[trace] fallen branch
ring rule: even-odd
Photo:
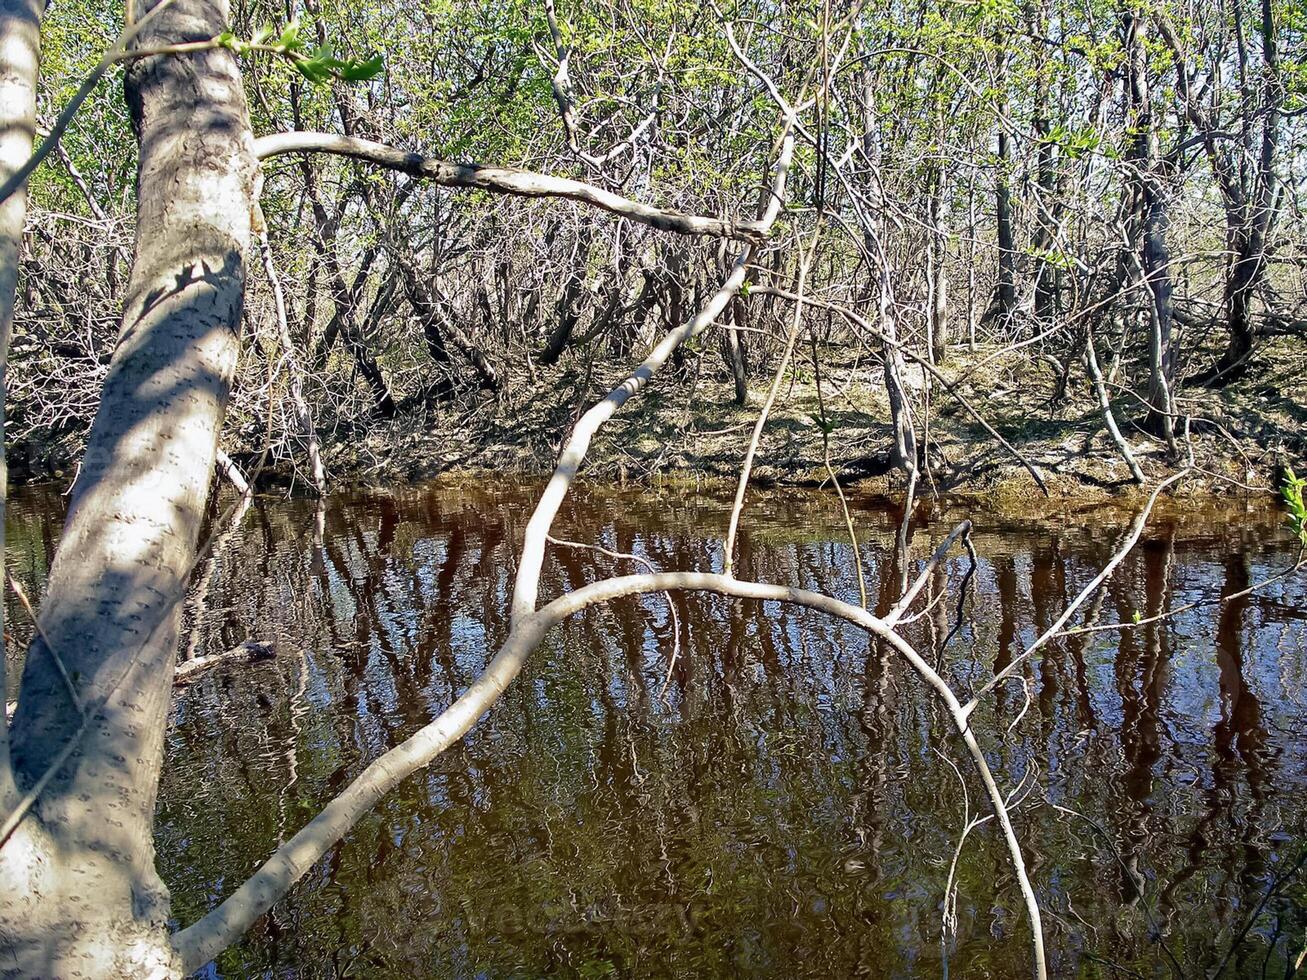
[[[226,479],[236,492],[242,497],[248,496],[251,492],[248,480],[236,462],[223,450],[219,449],[216,455],[216,469],[220,476]]]
[[[921,571],[911,588],[906,589],[899,600],[884,617],[886,623],[891,626],[896,625],[925,585],[932,572],[943,559],[959,536],[969,535],[972,529],[972,521],[964,520],[943,540]]]
[[[1135,483],[1142,486],[1147,483],[1128,443],[1123,436],[1113,414],[1104,378],[1098,363],[1096,353],[1092,329],[1086,328],[1085,365],[1097,398],[1104,423],[1113,442],[1124,460]]]
[[[198,680],[201,675],[218,666],[230,666],[251,664],[274,658],[277,652],[274,643],[250,640],[246,640],[239,645],[224,652],[196,658],[179,663],[174,674],[173,683],[175,687],[186,686]]]

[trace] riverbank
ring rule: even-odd
[[[967,368],[946,364],[941,368],[953,391],[935,383],[927,393],[921,371],[910,366],[905,381],[912,397],[923,463],[920,492],[967,497],[1002,509],[1065,510],[1114,498],[1128,503],[1140,493],[1121,452],[1107,433],[1100,407],[1078,370],[1061,392],[1056,361],[985,349],[967,355]],[[564,438],[582,412],[625,377],[620,369],[572,362],[548,371],[537,368],[531,384],[512,384],[496,396],[468,392],[461,401],[422,405],[388,421],[320,417],[323,456],[331,489],[382,488],[448,474],[496,473],[530,477],[551,472]],[[1273,495],[1287,463],[1307,470],[1307,377],[1299,344],[1289,337],[1266,345],[1246,377],[1222,390],[1181,389],[1176,400],[1189,421],[1175,452],[1135,424],[1142,413],[1136,396],[1118,389],[1112,409],[1131,452],[1150,485],[1191,464],[1194,473],[1175,490],[1180,497]],[[856,487],[860,495],[901,500],[906,480],[890,461],[891,432],[881,369],[859,357],[841,363],[837,352],[823,352],[820,391],[809,361],[786,377],[764,431],[752,475],[755,486],[819,486],[829,481],[828,462],[843,487]],[[661,375],[619,411],[593,441],[584,468],[591,477],[618,483],[734,481],[767,390],[761,382],[739,407],[713,353],[680,372]],[[221,444],[263,488],[304,490],[303,455],[289,438],[273,436],[278,451],[265,455],[266,422],[231,418]],[[70,481],[75,470],[79,439],[56,449],[17,445],[10,457],[14,482]],[[522,364],[505,375],[529,377],[532,369]]]
[[[928,403],[919,371],[906,379],[915,396],[919,440],[926,446],[921,489],[1040,509],[1040,500],[1057,505],[1139,494],[1126,462],[1106,431],[1101,410],[1084,384],[1053,404],[1059,378],[1052,363],[1009,357],[963,372],[944,368],[957,397],[935,385]],[[623,378],[621,374],[565,370],[533,390],[483,401],[459,411],[424,411],[327,444],[324,456],[332,481],[345,486],[382,486],[449,473],[487,471],[532,476],[551,471],[565,436],[583,411]],[[1307,374],[1269,347],[1246,380],[1221,390],[1183,390],[1177,401],[1191,418],[1187,439],[1181,432],[1178,455],[1132,423],[1137,404],[1128,393],[1114,402],[1114,412],[1135,460],[1151,485],[1188,465],[1195,471],[1177,490],[1178,495],[1262,495],[1279,485],[1284,466],[1307,459]],[[843,486],[856,486],[861,494],[900,498],[906,481],[891,463],[889,416],[880,368],[852,363],[822,368],[821,394],[811,370],[798,369],[783,384],[760,443],[752,480],[759,485],[818,486],[828,481],[827,461]],[[723,378],[660,378],[622,408],[594,440],[584,467],[590,475],[618,482],[734,480],[767,391],[751,389],[745,406],[734,405],[732,387]],[[1009,444],[1007,448],[973,415],[972,408]],[[1042,494],[1030,470],[1038,474],[1048,491]]]

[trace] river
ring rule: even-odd
[[[992,821],[975,829],[957,861],[956,929],[943,936],[946,882],[962,823],[985,805],[958,741],[916,677],[855,629],[807,611],[700,596],[646,596],[587,611],[553,633],[515,685],[469,737],[386,799],[210,972],[217,976],[520,977],[551,976],[1018,977],[1029,973],[1028,935],[1017,885]],[[1281,976],[1304,945],[1306,874],[1287,874],[1307,849],[1307,574],[1222,605],[1204,605],[1143,626],[1059,638],[987,703],[974,722],[1000,781],[1024,797],[1014,817],[1042,905],[1055,976],[1201,976],[1225,959],[1236,935],[1263,905],[1225,966],[1227,977]],[[201,917],[378,755],[429,721],[475,678],[504,635],[515,552],[538,486],[490,479],[331,497],[320,516],[311,501],[260,498],[212,564],[200,567],[181,646],[197,656],[253,639],[276,642],[275,660],[213,671],[175,694],[158,807],[158,863],[182,925]],[[918,564],[962,517],[974,516],[978,566],[960,629],[953,630],[967,557],[957,549],[929,586],[939,600],[904,632],[962,693],[982,683],[1050,624],[1110,555],[1130,515],[1115,508],[1023,522],[938,504],[913,525],[911,553]],[[1244,588],[1291,565],[1296,553],[1273,510],[1235,506],[1162,512],[1107,587],[1071,622],[1126,623]],[[641,555],[661,569],[717,569],[730,502],[721,493],[675,488],[577,490],[554,528],[559,537]],[[859,598],[844,522],[831,494],[788,489],[757,494],[738,544],[737,575]],[[10,567],[29,594],[39,597],[65,504],[54,489],[22,488],[10,500]],[[897,594],[894,509],[852,495],[872,606],[885,610]],[[541,595],[639,567],[592,551],[552,547]],[[14,649],[32,630],[12,596],[6,607]]]

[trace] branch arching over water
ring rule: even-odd
[[[559,461],[534,510],[525,531],[511,603],[511,618],[514,622],[534,611],[538,594],[539,578],[551,526],[588,451],[591,439],[627,400],[640,392],[680,345],[708,327],[742,288],[753,253],[753,246],[746,244],[738,254],[723,284],[692,319],[668,332],[638,367],[603,399],[595,404],[576,422],[560,456]],[[784,199],[788,172],[793,158],[795,117],[791,114],[785,117],[772,179],[761,199],[759,226],[769,233],[779,214]]]
[[[746,599],[797,604],[848,621],[888,644],[928,685],[948,710],[984,785],[1009,850],[1031,921],[1035,976],[1046,976],[1040,912],[1005,802],[967,720],[962,704],[942,677],[890,625],[864,609],[823,594],[786,586],[749,582],[714,573],[668,572],[608,578],[568,593],[516,620],[511,633],[485,670],[447,710],[411,737],[377,759],[214,911],[173,937],[186,972],[197,970],[239,937],[280,898],[389,791],[452,745],[486,713],[521,670],[544,636],[564,619],[591,606],[628,596],[667,591],[699,591]]]
[[[568,593],[536,610],[539,580],[550,528],[596,432],[627,400],[641,390],[681,343],[705,329],[741,287],[753,249],[746,243],[719,290],[695,317],[668,333],[626,380],[580,418],[526,528],[512,600],[509,636],[480,677],[450,707],[407,741],[383,754],[216,909],[174,936],[174,945],[187,971],[197,970],[233,942],[276,902],[389,791],[464,735],[503,693],[547,632],[569,615],[595,604],[645,592],[706,591],[739,598],[799,604],[847,620],[883,640],[900,654],[944,703],[984,785],[1008,848],[1031,922],[1034,976],[1043,980],[1046,970],[1040,910],[1005,802],[967,720],[966,712],[947,683],[890,625],[861,608],[821,594],[783,586],[739,581],[732,576],[691,572],[672,572],[611,578]],[[473,186],[530,196],[549,196],[538,188],[558,179],[488,168],[462,168],[371,142],[321,134],[290,133],[258,140],[255,151],[261,159],[282,152],[328,151],[363,159],[456,186]],[[793,151],[794,115],[786,116],[772,181],[763,196],[759,220],[749,227],[764,238],[779,214]],[[663,212],[616,197],[621,209],[589,194],[600,189],[566,180],[566,187],[585,189],[586,195],[559,193],[668,230],[692,229],[700,219]],[[684,232],[733,236],[723,227],[718,231]]]
[[[199,968],[237,939],[250,924],[282,897],[318,856],[348,832],[355,822],[406,776],[424,765],[465,732],[501,694],[533,647],[519,645],[525,628],[540,617],[535,608],[541,568],[552,522],[586,453],[591,437],[632,395],[637,394],[683,341],[708,326],[742,284],[753,247],[745,244],[724,283],[697,316],[667,334],[628,378],[582,416],[575,426],[553,476],[539,500],[525,533],[512,602],[509,638],[479,679],[441,716],[404,743],[384,754],[233,894],[200,922],[177,933],[173,940],[188,971]],[[331,152],[344,152],[343,147],[385,151],[379,161],[418,166],[411,155],[377,144],[318,134],[293,133],[260,139],[255,152],[261,159],[282,152],[331,148]],[[779,213],[793,150],[793,116],[785,119],[772,181],[764,192],[759,227],[769,230]]]

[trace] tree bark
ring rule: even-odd
[[[998,173],[996,177],[995,210],[998,256],[998,281],[996,291],[997,315],[1003,325],[1009,324],[1016,312],[1016,254],[1012,215],[1011,194],[1007,169],[1010,164],[1009,139],[1001,122],[998,134]]]
[[[747,315],[745,302],[742,297],[737,296],[731,301],[732,325],[723,327],[724,343],[724,358],[732,376],[734,391],[734,403],[739,406],[746,405],[748,390],[748,378],[747,351],[745,345],[745,336],[741,328],[747,327]]]
[[[46,976],[167,976],[181,968],[167,935],[168,894],[154,869],[153,818],[183,596],[211,483],[217,439],[236,365],[257,167],[239,70],[232,52],[218,48],[190,55],[142,58],[127,71],[126,94],[140,148],[135,259],[119,337],[51,573],[37,640],[29,649],[12,730],[14,766],[21,790],[31,792],[50,769],[54,773],[0,852],[0,928],[7,960],[20,974]],[[225,30],[228,10],[224,0],[176,0],[148,26],[140,41],[148,46],[206,40]]]
[[[997,140],[997,162],[995,180],[995,215],[998,256],[998,274],[993,309],[1001,326],[1008,327],[1016,313],[1016,252],[1013,225],[1010,179],[1011,155],[1005,115],[1007,110],[1006,94],[1007,74],[1005,49],[1000,48],[998,55],[999,109]]]
[[[884,340],[882,348],[884,379],[894,437],[892,456],[895,464],[908,476],[910,484],[914,486],[918,470],[915,430],[910,403],[903,385],[905,362],[899,345],[892,280],[884,240],[884,195],[879,172],[879,152],[876,140],[875,93],[871,73],[864,70],[863,87],[864,132],[862,137],[864,155],[871,165],[870,190],[871,207],[864,219],[864,249],[871,266],[869,275],[873,278],[872,298],[876,311],[873,321]]]
[[[36,126],[36,86],[39,60],[40,22],[44,7],[42,0],[0,0],[0,184],[10,179],[31,156]],[[5,537],[4,533],[7,492],[7,459],[3,437],[7,396],[7,371],[23,231],[26,214],[26,189],[24,185],[0,204],[0,588],[4,582]],[[17,803],[18,796],[11,769],[8,724],[0,719],[0,811],[7,812]],[[0,642],[0,697],[6,690],[5,653]],[[0,602],[0,634],[4,627],[3,606]]]
[[[1149,328],[1149,379],[1147,397],[1149,412],[1144,425],[1149,431],[1164,438],[1172,451],[1176,451],[1174,428],[1175,409],[1172,394],[1175,372],[1175,354],[1172,343],[1173,305],[1168,239],[1168,217],[1160,159],[1159,141],[1150,92],[1145,31],[1148,22],[1127,9],[1123,16],[1127,56],[1127,95],[1130,103],[1128,116],[1137,135],[1133,151],[1134,174],[1131,181],[1139,218],[1139,268],[1148,306]]]
[[[945,179],[942,168],[936,168],[932,178],[928,205],[927,292],[928,320],[931,360],[941,366],[947,358],[950,341],[947,295],[948,291],[947,254],[948,231],[944,214]]]

